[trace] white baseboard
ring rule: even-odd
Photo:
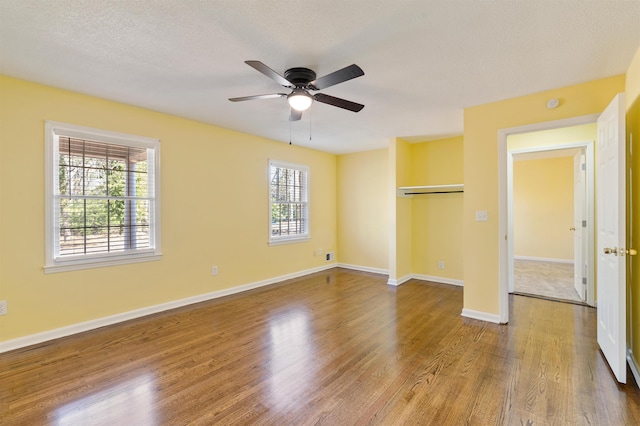
[[[463,317],[490,322],[500,324],[500,319],[499,315],[468,309],[463,309],[461,314]]]
[[[416,274],[412,274],[412,278],[420,280],[428,281],[433,282],[453,285],[458,286],[464,286],[464,281],[462,280],[448,278],[435,276]]]
[[[640,389],[640,371],[639,367],[636,362],[631,349],[627,349],[627,360],[629,364],[631,370],[636,382],[637,385]]]
[[[411,274],[403,276],[397,279],[391,279],[390,277],[387,283],[389,285],[395,286],[399,286],[412,279],[412,275]]]
[[[356,265],[340,263],[339,264],[338,262],[337,267],[343,268],[360,271],[367,272],[375,273],[377,274],[388,275],[389,271],[385,269],[371,267]]]
[[[514,260],[538,261],[543,262],[561,263],[566,264],[573,264],[575,260],[571,259],[567,259],[549,258],[538,257],[524,256],[514,256]]]
[[[411,279],[416,279],[420,280],[453,285],[459,286],[463,286],[463,281],[461,280],[447,278],[427,275],[417,274],[409,274],[397,279],[389,279],[387,284],[389,285],[398,286],[403,284]]]
[[[214,299],[247,291],[291,279],[337,267],[336,263],[331,263],[323,266],[263,280],[222,290],[212,292],[142,308],[92,320],[18,338],[0,342],[0,353],[80,333],[138,318],[181,307]]]

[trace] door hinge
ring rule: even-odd
[[[581,169],[584,171],[586,171],[586,163],[582,163],[581,165]]]
[[[582,283],[583,285],[587,285],[587,278],[585,277],[582,278]]]
[[[585,228],[587,227],[587,222],[588,221],[584,220],[582,222],[582,227]]]

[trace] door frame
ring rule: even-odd
[[[508,234],[513,238],[507,238],[508,286],[509,292],[514,292],[514,221],[513,192],[514,188],[513,179],[513,155],[536,152],[545,152],[569,149],[583,149],[585,153],[586,172],[585,176],[586,198],[586,207],[587,235],[586,248],[583,252],[583,256],[587,259],[588,264],[587,275],[587,296],[586,303],[593,307],[595,299],[594,294],[595,288],[594,284],[595,270],[594,264],[595,242],[594,222],[595,218],[594,186],[595,182],[595,144],[592,140],[578,142],[509,150],[507,145],[507,208]]]
[[[508,193],[508,162],[507,137],[512,134],[527,133],[543,130],[547,130],[565,127],[569,127],[597,122],[599,113],[581,116],[508,128],[498,129],[498,211],[499,231],[498,235],[499,257],[499,323],[508,323],[509,317],[509,267],[508,254],[509,246]]]

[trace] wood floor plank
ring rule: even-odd
[[[498,325],[461,317],[462,288],[412,279],[398,288],[386,285],[386,276],[337,268],[257,290],[146,317],[0,355],[0,425],[118,424],[151,425],[215,424],[260,425],[387,425],[391,424],[452,425],[531,425],[538,424],[617,425],[640,424],[640,393],[636,384],[618,385],[596,346],[596,312],[593,308],[511,295],[510,325]]]

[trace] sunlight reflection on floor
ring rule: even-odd
[[[309,321],[305,311],[293,311],[271,320],[269,325],[270,329],[270,353],[269,366],[271,378],[270,383],[270,399],[276,409],[283,409],[290,405],[297,395],[301,394],[314,379],[315,371],[315,366],[311,364],[315,350],[312,332],[309,328]]]
[[[154,377],[150,374],[145,374],[84,397],[60,407],[55,413],[54,424],[58,426],[83,425],[118,425],[122,424],[135,425],[156,425],[154,406]]]

